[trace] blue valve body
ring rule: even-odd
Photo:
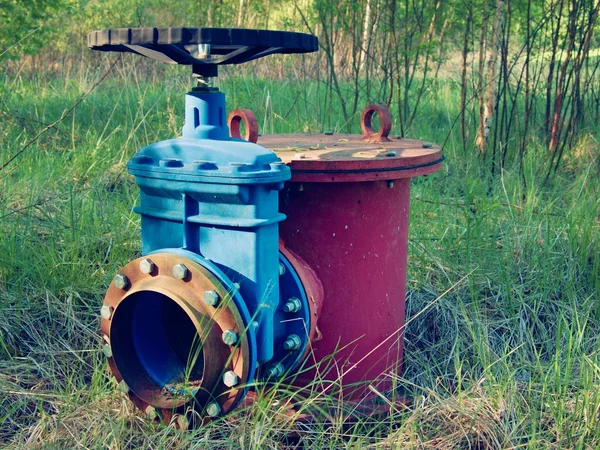
[[[180,248],[199,255],[216,265],[239,291],[250,312],[251,320],[258,322],[257,335],[257,358],[259,363],[270,361],[274,354],[274,318],[280,300],[279,275],[278,223],[286,217],[278,211],[278,195],[283,183],[291,177],[290,170],[273,152],[258,145],[237,139],[230,139],[225,114],[225,95],[219,92],[193,92],[186,95],[185,123],[182,138],[168,140],[152,144],[140,150],[128,163],[128,171],[134,175],[141,190],[140,204],[134,209],[142,216],[142,251],[144,255],[163,249]]]

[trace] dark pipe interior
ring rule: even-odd
[[[162,407],[171,407],[189,400],[199,386],[203,375],[204,355],[198,332],[189,316],[177,303],[167,296],[153,291],[141,291],[128,296],[115,311],[111,326],[111,343],[114,362],[127,385],[141,398],[151,404]]]

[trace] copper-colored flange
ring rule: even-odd
[[[219,413],[224,414],[231,410],[243,397],[245,384],[249,381],[251,363],[245,325],[232,299],[232,294],[204,267],[184,257],[166,253],[161,253],[137,259],[125,266],[109,288],[104,300],[101,327],[105,342],[111,347],[107,355],[110,369],[118,381],[122,383],[132,401],[144,412],[151,406],[161,415],[164,422],[169,423],[174,415],[180,415],[187,424],[192,418],[185,418],[186,411],[194,410],[204,415],[204,409],[208,403],[217,403]],[[196,328],[203,354],[202,378],[194,381],[193,393],[175,396],[151,381],[148,375],[131,373],[124,351],[120,346],[125,342],[111,341],[111,337],[124,336],[123,331],[115,328],[128,326],[125,321],[119,319],[127,309],[128,302],[143,300],[143,295],[164,295],[182,309]],[[223,343],[222,335],[227,329],[235,332],[239,338],[233,346]],[[220,300],[215,307],[205,302],[204,293],[208,291],[214,291]],[[238,378],[238,382],[230,387],[224,384],[223,375],[232,370]],[[181,280],[181,273],[174,274],[174,268],[182,264],[187,272]]]

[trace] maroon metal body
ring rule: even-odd
[[[374,387],[383,392],[393,387],[391,374],[398,374],[401,368],[405,314],[405,294],[410,195],[410,178],[439,170],[442,160],[440,147],[420,141],[396,139],[387,142],[367,143],[358,135],[317,136],[313,135],[262,136],[258,143],[273,150],[292,168],[292,180],[287,183],[280,196],[280,210],[288,217],[280,225],[280,235],[287,248],[301,257],[312,269],[322,283],[324,298],[317,325],[319,339],[313,341],[311,363],[317,363],[316,369],[302,376],[306,379],[332,380],[342,385],[344,398],[352,400],[362,399],[369,388],[362,382],[375,380]]]

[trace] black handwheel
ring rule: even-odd
[[[88,46],[95,51],[131,52],[171,64],[193,65],[193,73],[204,76],[216,76],[216,65],[239,64],[276,53],[284,54],[313,52],[318,50],[318,39],[314,35],[292,32],[229,28],[124,28],[93,31],[88,36]]]

